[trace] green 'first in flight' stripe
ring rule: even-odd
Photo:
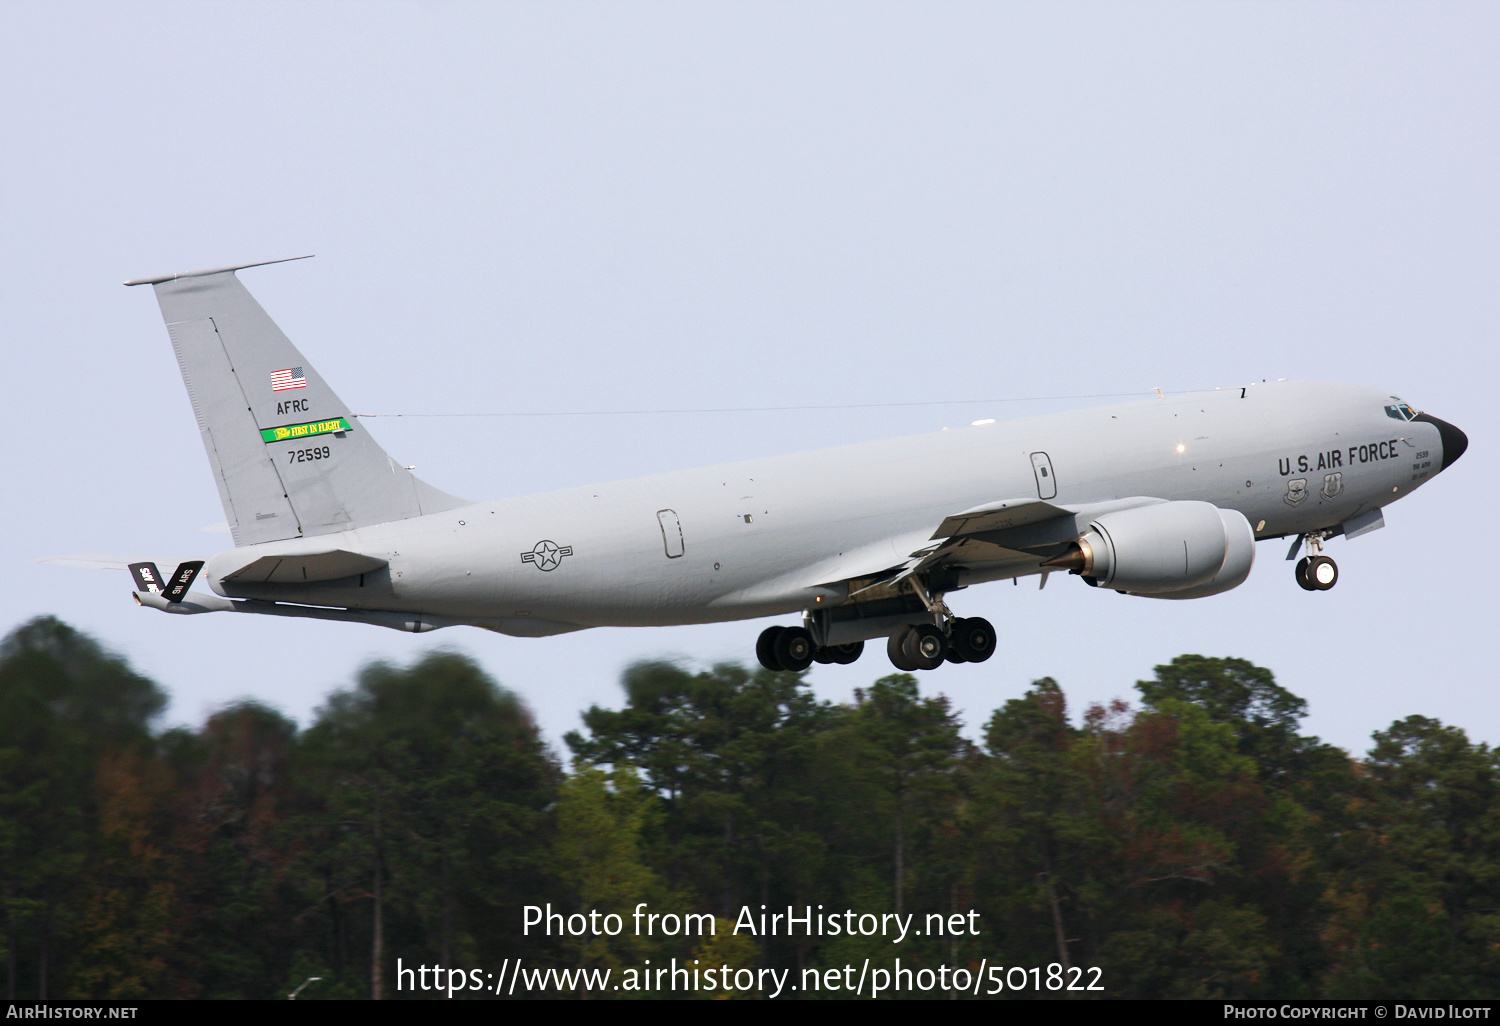
[[[271,443],[351,430],[351,426],[345,418],[338,418],[264,429],[260,431],[264,442]]]

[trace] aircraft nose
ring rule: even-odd
[[[1465,433],[1455,426],[1438,418],[1422,413],[1415,417],[1415,421],[1432,424],[1439,431],[1443,453],[1443,460],[1439,471],[1444,470],[1462,456],[1468,446],[1468,439]]]

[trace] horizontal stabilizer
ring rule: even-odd
[[[104,554],[74,553],[36,558],[30,561],[34,563],[85,569],[95,569],[129,571],[131,564],[138,562],[138,557],[134,555]],[[162,561],[168,564],[183,562],[192,557],[178,556],[166,558]]]
[[[287,584],[335,580],[377,570],[388,565],[386,560],[340,549],[318,552],[262,556],[238,568],[219,574],[220,580],[228,582]]]

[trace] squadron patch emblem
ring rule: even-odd
[[[1288,482],[1287,493],[1284,497],[1284,502],[1293,506],[1298,505],[1307,498],[1307,479],[1295,479]]]
[[[1331,500],[1338,496],[1343,490],[1342,475],[1340,471],[1325,476],[1324,482],[1320,493],[1324,499]]]
[[[573,548],[569,546],[559,546],[551,540],[543,540],[536,543],[532,551],[521,553],[520,558],[523,563],[532,563],[539,569],[543,571],[550,571],[555,569],[560,565],[562,558],[573,554]]]

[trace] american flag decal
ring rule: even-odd
[[[278,391],[306,387],[306,380],[303,367],[290,368],[272,371],[270,375],[273,392]]]

